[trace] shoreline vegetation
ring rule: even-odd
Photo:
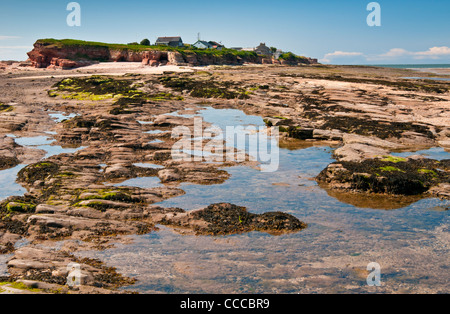
[[[174,65],[185,65],[194,66],[219,65],[264,64],[283,64],[287,65],[316,64],[318,60],[296,55],[291,52],[287,52],[275,57],[270,53],[266,55],[253,51],[239,50],[226,48],[216,49],[198,49],[191,45],[185,45],[181,47],[175,47],[159,45],[144,45],[135,43],[129,44],[115,44],[68,39],[38,39],[34,45],[34,49],[28,53],[32,66],[38,68],[58,68],[67,69],[81,67],[97,62],[141,62],[145,65],[156,66],[169,64]]]
[[[239,51],[225,48],[221,50],[211,49],[196,49],[189,46],[183,47],[174,47],[158,45],[145,45],[117,44],[98,42],[86,41],[70,39],[64,39],[60,40],[51,38],[49,39],[40,39],[36,41],[36,44],[41,44],[50,47],[59,48],[82,47],[105,48],[115,50],[143,52],[144,51],[154,50],[159,51],[175,51],[183,54],[190,53],[203,54],[221,56],[230,53],[237,56],[246,57],[251,56],[256,57],[258,53],[251,51]]]

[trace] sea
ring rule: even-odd
[[[414,69],[433,68],[450,68],[450,64],[375,64],[371,65],[368,66],[386,67],[389,68],[410,69]]]
[[[404,79],[419,80],[424,80],[443,81],[445,82],[450,81],[450,64],[388,64],[384,65],[370,65],[373,66],[388,68],[405,69],[413,70],[419,72],[423,72],[432,73],[436,75],[436,77],[429,76],[423,76],[403,77]]]

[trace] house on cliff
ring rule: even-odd
[[[211,44],[213,49],[222,50],[224,47],[225,49],[225,46],[221,44],[214,41],[209,41],[209,44]]]
[[[268,56],[272,56],[273,54],[272,50],[268,47],[267,47],[265,43],[259,43],[261,44],[257,47],[256,47],[254,51],[259,54],[261,55]]]
[[[192,45],[194,47],[198,49],[215,49],[220,50],[224,48],[224,46],[214,41],[209,41],[209,42],[201,40],[198,40],[197,42]]]
[[[162,46],[179,47],[183,47],[184,45],[182,40],[181,37],[159,37],[156,42],[155,44],[158,46]]]
[[[209,43],[210,42],[199,40],[197,42],[192,45],[194,47],[198,49],[212,49],[213,45]]]

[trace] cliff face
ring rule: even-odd
[[[43,41],[37,41],[34,45],[34,49],[28,53],[29,58],[33,67],[40,68],[58,68],[69,69],[84,66],[98,62],[141,62],[145,65],[154,66],[169,64],[174,65],[190,65],[194,66],[199,65],[237,65],[246,63],[257,64],[281,64],[278,60],[262,57],[255,54],[241,55],[231,53],[217,54],[199,52],[186,50],[186,52],[152,50],[152,48],[139,50],[128,49],[126,47],[115,48],[106,46],[84,45],[63,45],[59,46],[54,44]],[[290,65],[303,64],[312,64],[317,63],[315,59],[304,58]]]

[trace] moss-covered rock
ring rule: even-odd
[[[12,106],[1,103],[0,104],[0,112],[8,112],[13,110],[14,108]]]
[[[14,167],[20,163],[20,162],[17,158],[13,157],[6,157],[0,156],[0,170],[2,170]]]
[[[15,213],[32,213],[36,210],[36,205],[34,204],[15,202],[10,202],[6,205],[6,209],[8,212]]]
[[[450,160],[444,160],[440,161],[428,159],[405,159],[388,156],[374,159],[368,159],[361,162],[335,162],[322,171],[316,179],[320,182],[329,184],[331,188],[339,189],[352,190],[361,192],[382,193],[400,195],[418,195],[426,192],[431,188],[440,184],[450,182]]]
[[[241,207],[231,204],[221,203],[223,204],[214,204],[202,210],[196,211],[189,213],[177,213],[169,218],[164,218],[161,223],[168,225],[186,227],[194,230],[197,235],[224,235],[237,234],[255,231],[265,232],[276,235],[279,234],[297,232],[308,227],[307,225],[291,215],[280,212],[272,212],[259,215],[257,214],[249,213],[245,207]]]
[[[30,184],[36,181],[41,180],[45,180],[54,175],[58,174],[59,170],[59,165],[52,162],[39,162],[41,163],[32,164],[28,166],[21,170],[18,174],[18,178],[19,182],[24,182]]]
[[[413,132],[418,133],[429,139],[434,139],[435,137],[429,126],[422,124],[407,122],[396,122],[376,120],[366,118],[348,117],[329,115],[331,116],[324,116],[323,119],[326,122],[319,128],[329,130],[338,130],[347,133],[369,136],[375,136],[381,139],[396,138],[401,138],[404,132]]]
[[[179,76],[165,76],[160,79],[160,81],[164,86],[180,92],[185,91],[189,92],[190,96],[198,98],[208,98],[231,99],[245,99],[249,98],[249,92],[245,89],[233,82],[222,81],[220,82],[210,78],[196,78],[177,75]]]

